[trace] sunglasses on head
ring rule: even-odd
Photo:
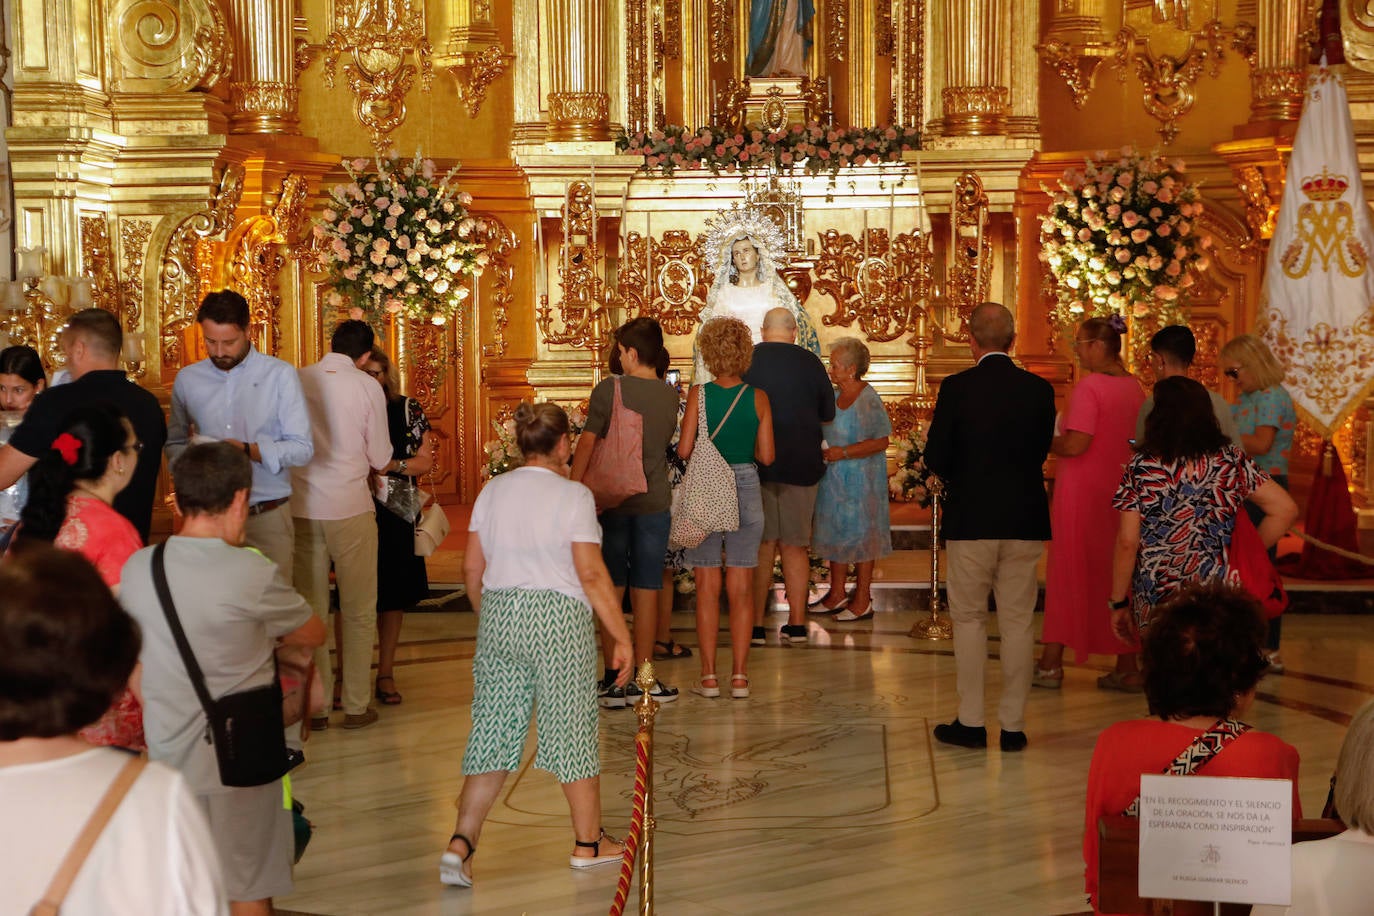
[[[1233,380],[1239,379],[1238,378],[1240,370],[1239,367],[1232,367],[1224,370],[1223,374],[1227,377]]]

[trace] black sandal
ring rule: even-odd
[[[376,677],[375,696],[383,705],[400,705],[403,699],[402,695],[393,689],[389,691],[385,690],[380,686],[382,681],[391,681],[394,688],[395,684],[395,678],[391,675],[383,676]]]
[[[475,844],[464,835],[455,832],[450,839],[450,846],[454,840],[462,840],[468,848],[468,854],[460,858],[456,853],[446,850],[441,857],[440,870],[441,883],[452,886],[463,887],[471,887],[473,883],[471,876],[464,872],[462,866],[470,860],[475,852]]]
[[[690,648],[680,645],[671,638],[665,641],[654,641],[653,659],[658,660],[685,658],[691,657],[693,653]]]
[[[603,856],[599,853],[602,840],[621,845],[620,841],[606,834],[603,827],[596,841],[585,842],[580,840],[575,840],[575,846],[582,848],[591,848],[594,854],[590,857],[579,857],[574,855],[570,857],[570,866],[576,869],[589,868],[605,864],[622,861],[625,854],[624,850],[616,854]]]

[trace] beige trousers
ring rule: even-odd
[[[959,723],[973,727],[985,725],[985,666],[987,658],[988,594],[995,596],[1003,682],[999,705],[999,725],[1005,731],[1024,731],[1024,707],[1031,686],[1034,644],[1033,614],[1037,596],[1037,565],[1045,544],[1040,541],[1012,540],[954,540],[947,542],[949,611],[953,627],[954,651],[956,661]]]
[[[365,712],[371,698],[371,672],[376,626],[378,540],[375,513],[369,512],[345,519],[325,520],[295,518],[294,586],[322,618],[328,621],[329,571],[332,560],[339,593],[340,610],[337,625],[342,628],[342,654],[339,665],[342,684],[342,702],[345,714],[358,715]],[[332,638],[315,651],[316,665],[320,673],[327,697],[332,695],[334,679],[329,654]]]
[[[284,504],[267,512],[248,516],[245,529],[245,545],[255,548],[277,565],[286,584],[291,585],[293,581],[294,532],[294,526],[289,504]]]

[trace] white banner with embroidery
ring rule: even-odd
[[[1345,86],[1339,75],[1323,66],[1309,74],[1306,101],[1295,139],[1266,271],[1264,303],[1260,311],[1261,335],[1287,371],[1284,382],[1301,416],[1328,438],[1374,389],[1374,278],[1368,259],[1374,248],[1374,229],[1366,203]]]

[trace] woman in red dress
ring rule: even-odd
[[[1213,582],[1185,586],[1173,599],[1157,608],[1151,625],[1145,632],[1141,658],[1144,671],[1144,689],[1152,718],[1118,722],[1101,732],[1089,768],[1083,848],[1087,892],[1096,912],[1102,912],[1098,896],[1098,822],[1101,816],[1131,814],[1140,793],[1141,775],[1167,773],[1185,749],[1197,749],[1197,742],[1221,747],[1208,760],[1193,767],[1198,776],[1288,779],[1292,784],[1294,820],[1301,818],[1298,785],[1298,751],[1277,737],[1254,729],[1239,720],[1252,707],[1257,683],[1268,665],[1262,650],[1268,628],[1257,603],[1240,589]]]
[[[105,583],[117,593],[124,562],[144,545],[132,523],[111,506],[115,496],[129,484],[141,446],[128,420],[111,404],[97,404],[78,408],[68,415],[50,449],[40,457],[28,474],[30,491],[20,519],[15,548],[22,550],[25,542],[48,541],[60,548],[81,554],[94,565]],[[141,708],[132,690],[126,690],[100,721],[80,731],[80,735],[92,744],[144,750]],[[137,683],[137,669],[130,683]]]

